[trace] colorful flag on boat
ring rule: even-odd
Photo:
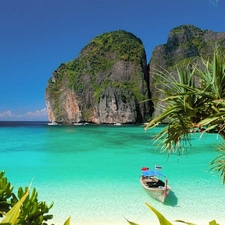
[[[145,171],[149,170],[149,168],[148,167],[144,167],[140,170]]]
[[[158,170],[162,170],[162,167],[158,165],[155,165],[155,169]]]

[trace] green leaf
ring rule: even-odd
[[[154,208],[147,203],[145,203],[156,215],[157,216],[159,221],[161,225],[172,225],[172,223],[167,220],[163,215]]]
[[[219,173],[221,178],[223,182],[224,185],[225,183],[225,142],[223,141],[222,143],[217,146],[218,150],[222,153],[220,154],[210,163],[211,167],[210,170],[216,172],[218,172]]]
[[[209,225],[220,225],[214,220],[210,222],[209,221]]]
[[[186,222],[181,220],[177,220],[174,222],[186,223],[184,224],[191,225],[197,225],[189,222]]]
[[[70,225],[70,217],[65,221],[64,225]]]
[[[4,219],[2,220],[1,224],[6,224],[8,223],[12,225],[16,224],[16,221],[18,217],[20,212],[20,208],[23,203],[29,194],[29,189],[27,189],[27,191],[24,195],[14,206],[6,215]]]
[[[130,221],[125,218],[130,225],[140,225],[136,223]]]

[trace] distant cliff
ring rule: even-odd
[[[150,88],[153,98],[155,97],[160,98],[160,94],[155,90],[154,85],[157,79],[154,75],[154,70],[160,70],[163,68],[170,72],[176,76],[177,67],[184,67],[188,70],[191,70],[194,64],[201,62],[200,57],[208,59],[212,56],[216,45],[219,45],[221,49],[225,49],[225,32],[214,32],[210,30],[204,30],[204,31],[199,28],[192,25],[182,25],[171,30],[168,37],[167,43],[162,45],[156,46],[153,51],[149,64]],[[154,116],[160,115],[161,111],[155,107]]]
[[[61,64],[53,73],[48,83],[45,94],[49,120],[67,123],[80,122],[107,123],[139,123],[150,119],[155,107],[154,116],[161,113],[151,102],[145,100],[154,97],[160,97],[154,87],[156,77],[153,76],[155,68],[160,70],[163,68],[171,72],[176,76],[176,66],[184,66],[190,70],[194,64],[199,62],[200,57],[209,58],[213,53],[216,43],[225,49],[225,32],[216,33],[210,30],[202,30],[192,25],[182,25],[171,30],[166,44],[156,46],[153,51],[152,56],[148,65],[146,61],[146,53],[141,40],[131,33],[122,30],[103,34],[96,37],[86,46],[82,49],[78,57],[70,62]]]
[[[53,73],[48,83],[45,95],[49,121],[56,121],[65,123],[82,122],[105,123],[137,123],[145,121],[150,115],[150,103],[143,101],[149,98],[149,80],[145,50],[141,40],[132,34],[122,30],[119,31],[105,33],[96,37],[86,46],[82,49],[78,57],[70,62],[61,64]]]

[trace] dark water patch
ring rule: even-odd
[[[47,126],[48,122],[44,121],[0,121],[0,128],[3,127],[32,127]]]

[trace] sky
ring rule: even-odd
[[[143,41],[149,63],[153,49],[157,46],[166,43],[170,31],[174,28],[181,25],[188,24],[198,27],[203,30],[209,29],[215,32],[225,32],[225,0],[2,0],[0,7],[0,121],[48,121],[45,99],[45,90],[48,82],[54,70],[56,70],[61,63],[68,62],[78,57],[79,52],[94,38],[98,35],[108,32],[119,30],[125,30],[132,33]]]

